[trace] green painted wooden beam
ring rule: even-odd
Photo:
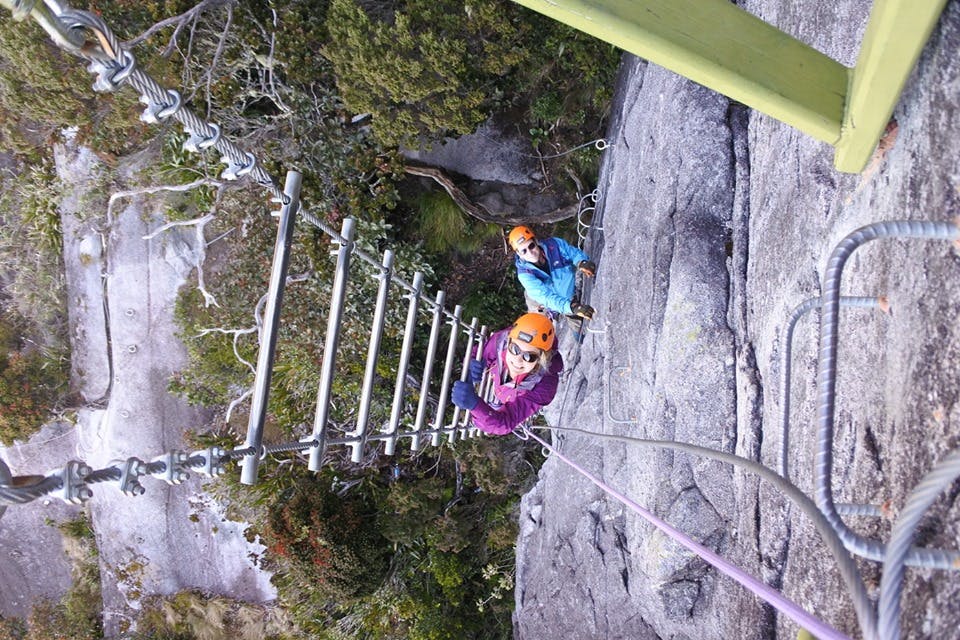
[[[902,89],[934,27],[947,0],[875,0],[864,37],[856,66],[853,70],[850,90],[844,115],[841,137],[836,145],[835,166],[839,171],[859,173],[866,167],[898,101]]]
[[[514,0],[520,4],[551,17],[682,75],[795,127],[818,139],[834,144],[839,140],[849,77],[848,68],[725,0]]]
[[[947,0],[875,0],[856,67],[850,69],[725,0],[513,0],[518,3],[610,43],[763,112],[836,147],[835,166],[840,171],[856,173],[864,170],[889,120],[904,85]]]

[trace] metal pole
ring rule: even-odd
[[[421,291],[423,286],[424,276],[422,272],[415,272],[413,282],[413,291],[407,296],[409,303],[402,347],[397,372],[396,383],[390,419],[385,434],[396,434],[403,409],[406,383],[406,376],[413,345]],[[394,455],[397,437],[386,439],[385,450],[385,455]]]
[[[379,277],[380,281],[372,325],[364,378],[360,400],[360,405],[355,434],[359,437],[358,443],[351,446],[351,461],[358,464],[361,460],[364,446],[367,423],[369,418],[373,387],[376,375],[376,369],[385,321],[385,313],[388,297],[394,258],[394,252],[388,249],[384,252],[382,264],[383,270]]]
[[[483,325],[479,333],[476,337],[477,343],[474,359],[480,362],[483,358],[483,351],[486,341],[488,329],[487,325]],[[480,383],[478,383],[478,397],[484,398],[483,392],[487,375],[484,370]],[[464,412],[460,424],[461,427],[466,427],[470,421],[470,416],[469,412]],[[461,429],[461,437],[465,437],[464,429]]]
[[[256,483],[260,453],[275,352],[282,300],[289,262],[290,247],[295,227],[296,215],[299,209],[299,198],[302,176],[298,171],[288,171],[284,191],[289,198],[288,204],[282,206],[279,213],[279,222],[258,353],[258,359],[245,447],[253,447],[254,452],[242,459],[241,484],[252,485]]]
[[[347,217],[342,224],[340,244],[332,292],[322,367],[317,399],[317,409],[311,439],[317,442],[310,449],[308,468],[311,471],[319,471],[325,447],[326,428],[329,415],[330,399],[346,289],[349,277],[350,259],[354,244],[355,220]]]
[[[457,304],[450,322],[451,328],[444,368],[440,394],[434,425],[435,432],[431,442],[432,446],[440,446],[440,434],[444,426],[443,421],[450,390],[452,373],[456,354],[457,338],[460,328],[460,321],[462,313],[462,306]],[[450,435],[450,442],[455,441],[455,431],[451,428]]]
[[[445,292],[441,290],[436,294],[436,303],[434,309],[430,336],[421,385],[419,402],[414,427],[414,434],[411,440],[411,451],[416,452],[420,447],[420,432],[422,431],[426,409],[432,372],[443,314],[443,306],[445,299]]]
[[[468,336],[464,356],[460,380],[466,382],[469,375],[469,366],[472,358],[471,349],[477,329],[478,319],[473,316],[468,332]],[[450,443],[455,442],[458,423],[460,418],[461,408],[455,405],[449,439]],[[476,350],[478,355],[481,353],[479,348]],[[464,413],[469,414],[469,412]]]

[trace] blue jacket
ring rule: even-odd
[[[584,252],[559,238],[538,238],[537,242],[547,259],[550,270],[549,274],[533,263],[528,262],[515,255],[515,263],[519,281],[524,288],[528,296],[548,309],[558,313],[571,314],[571,302],[575,289],[576,264],[589,258]]]

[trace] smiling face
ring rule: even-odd
[[[526,240],[517,244],[515,250],[518,256],[525,261],[533,263],[539,261],[541,254],[541,249],[535,237],[528,240]]]
[[[505,360],[511,377],[515,378],[519,375],[529,373],[537,368],[541,355],[541,351],[535,347],[510,340],[507,346]]]

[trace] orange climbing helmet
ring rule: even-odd
[[[520,245],[537,237],[529,227],[521,225],[513,228],[510,233],[508,239],[510,245],[514,251],[517,251]]]
[[[510,329],[509,338],[538,348],[544,351],[552,350],[555,340],[555,331],[552,321],[544,315],[536,313],[528,313],[519,317]]]

